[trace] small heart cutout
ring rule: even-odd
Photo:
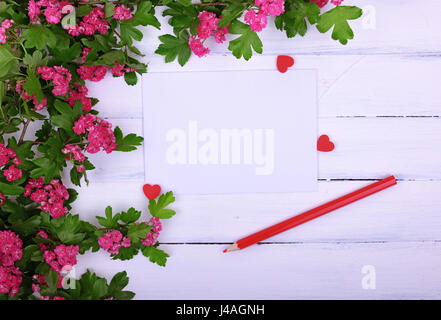
[[[335,146],[334,144],[327,135],[321,135],[318,140],[317,147],[318,151],[326,152],[330,152],[334,150]]]
[[[145,184],[143,187],[143,191],[145,195],[149,200],[153,200],[154,199],[159,195],[161,191],[161,187],[160,186],[156,184],[156,185]]]
[[[291,56],[281,55],[277,57],[277,67],[279,71],[279,72],[284,73],[288,70],[288,68],[294,65],[294,60]]]

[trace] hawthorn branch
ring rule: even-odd
[[[20,137],[18,143],[18,145],[21,145],[23,143],[26,132],[29,125],[31,121],[32,120],[27,120],[24,124]]]

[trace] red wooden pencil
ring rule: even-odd
[[[240,250],[276,235],[287,230],[309,221],[337,209],[378,192],[394,185],[397,183],[394,176],[390,176],[390,177],[374,183],[334,200],[319,206],[315,208],[293,217],[274,225],[248,236],[237,241],[223,252],[226,252]]]

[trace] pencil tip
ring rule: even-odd
[[[236,243],[232,243],[234,244],[232,245],[226,249],[223,250],[224,253],[233,251],[240,250],[240,249]]]

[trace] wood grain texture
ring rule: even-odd
[[[434,54],[426,55],[351,55],[347,56],[335,55],[294,55],[296,63],[294,68],[318,70],[319,117],[348,116],[440,116],[441,90],[438,90],[438,82],[433,80],[441,73],[441,56]],[[113,78],[109,76],[99,83],[90,83],[90,96],[100,96],[98,108],[105,117],[114,118],[142,118],[141,98],[141,84],[133,87],[126,86],[122,78]],[[228,71],[235,70],[276,70],[276,62],[277,56],[257,56],[250,61],[246,63],[229,56],[210,56],[202,60],[198,58],[192,57],[187,65],[182,68],[174,63],[165,64],[162,57],[154,56],[148,59],[150,72]]]
[[[137,298],[152,299],[392,299],[439,299],[441,295],[440,285],[441,281],[441,262],[441,243],[407,243],[316,244],[263,245],[251,247],[246,251],[223,254],[221,245],[163,245],[162,248],[172,254],[166,269],[145,262],[145,257],[140,255],[130,262],[113,261],[108,263],[108,253],[88,254],[80,258],[78,272],[85,271],[85,265],[108,277],[124,268],[132,280],[127,288],[138,293]],[[364,265],[374,266],[376,270],[376,290],[362,289],[361,282],[363,275],[361,271]]]
[[[441,20],[438,16],[441,8],[440,0],[415,1],[411,0],[384,1],[380,0],[363,1],[345,0],[345,4],[358,4],[376,12],[376,29],[363,28],[363,20],[353,22],[356,38],[346,46],[342,46],[314,29],[304,38],[287,39],[271,26],[261,33],[264,44],[264,54],[255,56],[248,62],[234,59],[226,47],[207,42],[212,52],[208,58],[200,59],[193,56],[183,69],[175,63],[165,64],[163,58],[153,54],[159,42],[156,36],[171,32],[162,17],[163,31],[149,27],[144,29],[144,39],[137,47],[148,54],[142,59],[148,64],[149,72],[179,72],[237,70],[274,70],[277,54],[292,54],[296,61],[295,68],[319,70],[319,133],[327,133],[336,144],[335,152],[319,154],[319,192],[294,194],[178,195],[176,205],[177,215],[165,224],[160,240],[164,243],[161,247],[172,255],[166,269],[150,264],[141,255],[129,262],[109,261],[108,253],[87,254],[79,259],[78,274],[90,267],[99,274],[108,276],[125,269],[131,278],[130,289],[137,292],[137,299],[220,299],[224,298],[243,299],[334,299],[441,299],[441,197],[441,92],[438,79],[441,71]],[[95,222],[94,215],[102,215],[107,205],[112,205],[116,211],[133,206],[146,211],[147,202],[140,189],[144,182],[143,153],[141,149],[132,153],[97,154],[90,157],[98,169],[90,175],[91,186],[82,188],[73,209],[87,220]],[[266,244],[229,255],[221,254],[222,248],[236,239],[369,183],[360,179],[378,179],[394,173],[400,181],[397,186],[268,240]],[[122,79],[107,77],[102,83],[89,83],[90,95],[100,98],[99,111],[126,132],[142,133],[142,103],[141,86],[127,87]],[[372,264],[377,270],[377,290],[363,290],[361,286],[361,267]]]
[[[441,222],[439,210],[441,206],[441,181],[399,181],[398,185],[327,215],[272,238],[265,242],[293,242],[306,243],[315,242],[414,241],[441,241]],[[338,197],[370,183],[369,181],[320,181],[318,193],[221,195],[180,195],[173,207],[178,212],[172,219],[164,221],[164,228],[159,241],[167,243],[221,243],[233,242],[239,238]],[[148,202],[143,194],[140,182],[97,182],[81,189],[78,200],[74,203],[73,212],[82,212],[82,218],[96,224],[95,216],[104,214],[105,207],[110,204],[116,212],[127,209],[128,205],[146,211]]]
[[[319,134],[327,133],[336,144],[336,149],[330,153],[319,153],[319,178],[324,179],[374,179],[392,174],[396,175],[398,179],[423,179],[427,180],[436,179],[441,179],[441,132],[441,118],[320,118],[319,123]],[[104,153],[99,153],[89,156],[97,168],[89,174],[92,181],[113,181],[117,180],[126,181],[144,181],[143,152],[141,148],[139,150],[129,153],[113,153],[109,155]],[[142,119],[112,119],[112,123],[119,126],[126,132],[133,132],[142,135]]]

